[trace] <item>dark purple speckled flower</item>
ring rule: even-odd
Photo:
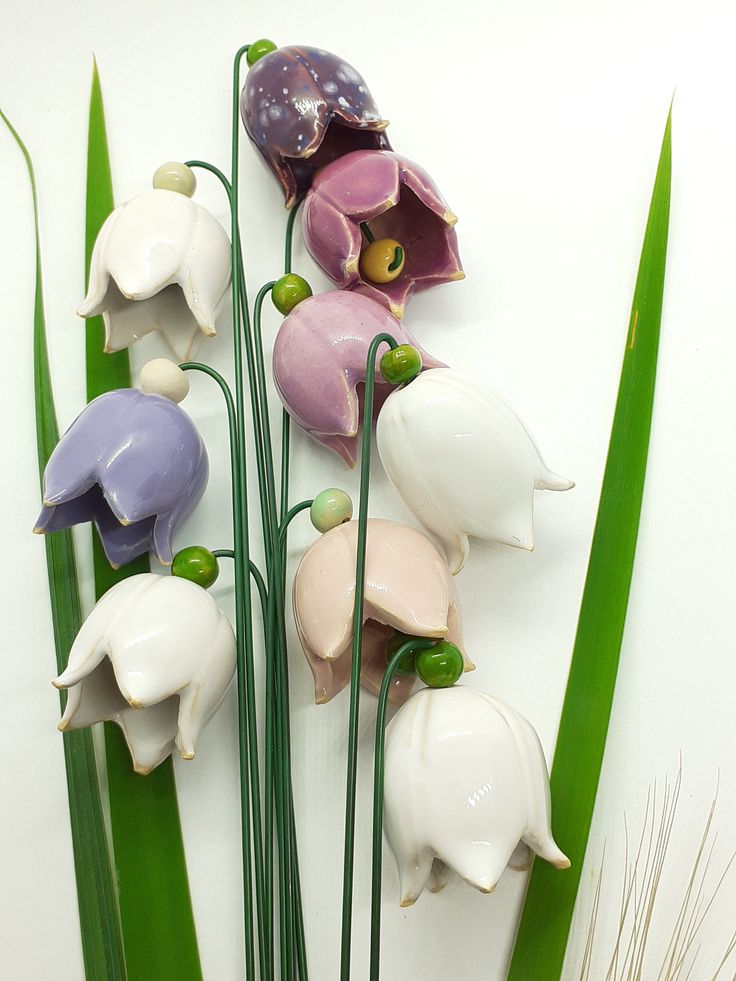
[[[432,179],[420,166],[393,152],[356,151],[327,166],[317,175],[304,203],[303,232],[306,246],[317,263],[340,287],[361,292],[386,306],[397,318],[402,316],[407,298],[412,292],[464,278],[454,226],[457,220]],[[396,240],[406,253],[403,269],[393,281],[382,283],[368,280],[361,269],[361,253],[369,242],[364,233],[366,225],[375,239]]]
[[[389,122],[382,119],[362,76],[350,65],[335,55],[321,49],[299,46],[278,48],[258,60],[249,71],[241,95],[241,114],[249,136],[281,184],[288,208],[309,188],[313,176],[318,169],[349,152],[361,149],[391,149],[384,131]]]
[[[100,395],[86,407],[62,437],[50,457],[44,475],[43,507],[34,530],[42,534],[94,520],[106,555],[115,568],[150,550],[165,564],[172,561],[171,539],[175,530],[201,499],[208,479],[208,461],[204,444],[188,415],[168,398],[134,389],[120,389]]]

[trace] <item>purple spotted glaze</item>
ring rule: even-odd
[[[168,398],[134,389],[121,389],[103,394],[88,404],[59,441],[47,464],[44,476],[43,507],[34,531],[46,533],[88,521],[95,521],[107,559],[116,568],[149,551],[167,565],[172,559],[171,539],[175,530],[201,499],[208,479],[208,461],[204,444],[188,415]]]
[[[387,306],[395,316],[402,317],[407,298],[412,292],[464,278],[458,252],[457,236],[453,226],[457,221],[431,177],[415,163],[393,152],[356,151],[326,166],[315,178],[304,203],[303,232],[306,245],[316,262],[340,287],[361,292]],[[385,284],[376,284],[362,278],[360,267],[361,248],[367,243],[360,226],[366,221],[374,238],[393,238],[405,249],[405,267],[397,279]]]
[[[350,65],[335,55],[320,49],[302,46],[292,46],[277,49],[258,60],[249,70],[241,95],[241,114],[247,133],[280,183],[289,208],[308,189],[317,170],[347,153],[360,149],[391,149],[384,131],[389,122],[382,119],[362,76]]]
[[[313,438],[335,452],[351,467],[356,465],[362,410],[362,387],[365,383],[368,348],[374,337],[383,331],[393,335],[399,344],[411,344],[420,351],[424,368],[445,367],[442,363],[424,351],[408,330],[380,304],[358,293],[331,291],[314,296],[299,303],[282,323],[274,343],[273,367],[276,386],[285,407],[293,419]],[[376,367],[375,379],[374,420],[394,386],[386,383]],[[381,348],[377,357],[378,361],[387,348]]]

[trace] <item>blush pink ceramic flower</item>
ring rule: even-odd
[[[456,219],[431,177],[418,165],[395,153],[387,151],[356,151],[334,161],[318,173],[305,200],[303,219],[303,233],[306,244],[315,261],[340,287],[361,292],[387,306],[396,317],[402,316],[407,297],[414,291],[464,278],[458,252],[457,234],[454,230]],[[401,271],[385,283],[368,279],[363,268],[361,255],[373,238],[401,245]]]
[[[420,351],[424,368],[443,367],[442,363],[427,354],[409,332],[383,306],[357,293],[333,291],[305,299],[283,320],[275,341],[273,355],[274,380],[282,402],[293,419],[312,437],[338,454],[352,468],[356,463],[362,414],[361,387],[365,382],[368,350],[374,337],[383,332],[393,335],[399,344],[410,344]],[[373,418],[377,418],[381,407],[394,386],[386,382],[376,367]],[[377,357],[377,361],[386,348],[382,348]]]
[[[417,637],[446,638],[463,652],[466,671],[475,668],[464,652],[457,588],[446,563],[434,545],[419,531],[395,522],[381,519],[368,519],[361,681],[371,692],[378,692],[387,665],[386,642],[397,632]],[[314,677],[316,703],[327,702],[349,684],[352,658],[352,623],[356,569],[357,521],[353,520],[333,528],[316,541],[305,553],[295,575],[293,591],[294,612],[299,639]],[[415,678],[396,675],[392,684],[389,700],[400,704],[409,696]]]

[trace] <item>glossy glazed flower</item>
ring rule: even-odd
[[[457,590],[444,560],[436,548],[421,532],[398,523],[381,519],[369,519],[367,528],[366,581],[363,615],[365,625],[361,664],[361,681],[366,688],[377,694],[386,668],[386,642],[397,632],[419,637],[446,638],[464,652]],[[316,703],[327,702],[349,683],[352,657],[352,621],[355,585],[357,520],[334,527],[311,545],[302,558],[295,576],[293,590],[294,613],[300,642],[314,676]],[[409,695],[415,678],[395,676],[389,698],[398,704]],[[465,656],[466,670],[473,670],[473,663]]]
[[[208,461],[205,447],[189,416],[168,398],[131,389],[120,389],[103,394],[88,404],[59,441],[47,464],[44,476],[43,506],[34,531],[43,534],[94,520],[108,560],[115,568],[150,550],[162,563],[172,562],[172,535],[203,496],[208,476]]]
[[[281,400],[293,419],[312,437],[338,454],[352,468],[356,463],[362,414],[362,399],[357,387],[365,384],[367,355],[371,340],[380,333],[388,332],[401,344],[410,344],[420,350],[424,367],[434,367],[443,365],[424,351],[408,331],[382,306],[364,296],[349,292],[331,291],[304,300],[283,320],[274,344],[273,359],[274,378]],[[393,389],[376,368],[373,419],[377,418],[380,407]],[[383,346],[379,351],[376,362],[387,348]]]
[[[429,175],[415,163],[392,152],[356,151],[325,167],[315,178],[304,203],[303,232],[306,245],[316,262],[340,287],[359,291],[387,306],[396,317],[401,317],[407,297],[413,291],[464,278],[458,252],[457,236],[453,226],[457,220]],[[389,283],[368,282],[361,270],[361,252],[369,244],[361,227],[365,222],[374,238],[396,240],[403,248],[405,256],[402,272]]]
[[[123,579],[104,594],[83,624],[72,647],[66,670],[52,684],[70,691],[59,730],[77,730],[101,721],[114,721],[123,730],[136,772],[147,773],[157,766],[176,748],[183,759],[193,759],[200,731],[220,705],[237,665],[233,628],[210,594],[203,588],[185,579],[148,573]]]
[[[96,240],[92,256],[88,293],[77,313],[85,318],[103,314],[106,335],[105,352],[119,351],[155,329],[163,335],[180,361],[188,360],[196,351],[203,336],[215,336],[215,320],[226,296],[230,281],[230,242],[222,226],[211,214],[184,194],[162,189],[153,189],[116,208],[105,221]]]
[[[354,68],[338,57],[321,49],[302,46],[278,48],[258,60],[249,71],[241,96],[241,114],[248,135],[280,183],[289,208],[308,189],[317,170],[344,154],[360,149],[391,149],[384,132],[389,122],[382,119],[362,77]]]
[[[412,906],[427,884],[434,892],[443,887],[450,868],[481,892],[492,892],[507,865],[521,870],[530,867],[532,851],[562,870],[571,864],[553,840],[550,824],[550,796],[547,770],[541,745],[532,725],[512,708],[490,695],[460,685],[442,689],[420,689],[397,713],[386,728],[384,810],[386,834],[397,861],[400,878],[400,905]]]
[[[501,399],[457,370],[442,368],[421,375],[410,384],[389,394],[377,421],[377,447],[387,474],[416,518],[442,542],[453,575],[461,569],[469,552],[469,535],[531,550],[533,546],[533,499],[535,489],[566,490],[575,485],[547,469],[533,440],[515,412]]]

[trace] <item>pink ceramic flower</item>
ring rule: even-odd
[[[419,531],[395,522],[381,519],[368,519],[361,683],[375,694],[379,691],[387,663],[386,642],[397,632],[418,637],[445,638],[462,650],[467,671],[475,667],[464,653],[457,588],[446,563],[434,545]],[[325,703],[349,684],[352,658],[352,622],[355,586],[357,521],[353,520],[333,528],[316,541],[305,553],[295,575],[293,591],[294,612],[299,639],[314,677],[316,703]],[[389,699],[398,705],[409,697],[415,678],[396,675],[392,683]]]
[[[402,316],[407,297],[414,291],[464,278],[458,252],[457,237],[453,227],[457,220],[429,175],[418,165],[393,152],[360,150],[346,155],[323,168],[316,176],[305,200],[303,219],[303,234],[308,249],[317,263],[340,287],[360,291],[384,304],[398,317]],[[394,240],[402,246],[404,263],[400,273],[389,282],[369,281],[361,267],[361,253],[371,241],[365,233],[365,225],[374,239]]]
[[[357,293],[333,291],[311,297],[298,304],[282,323],[274,344],[273,365],[275,383],[283,403],[293,419],[311,436],[338,454],[352,468],[356,463],[362,412],[362,400],[358,388],[365,383],[368,349],[373,338],[384,331],[393,335],[399,344],[411,344],[420,351],[424,368],[443,367],[442,363],[427,354],[409,332],[384,307]],[[376,368],[373,419],[377,418],[381,407],[394,387],[386,382]],[[379,351],[376,361],[388,349],[385,345]]]

